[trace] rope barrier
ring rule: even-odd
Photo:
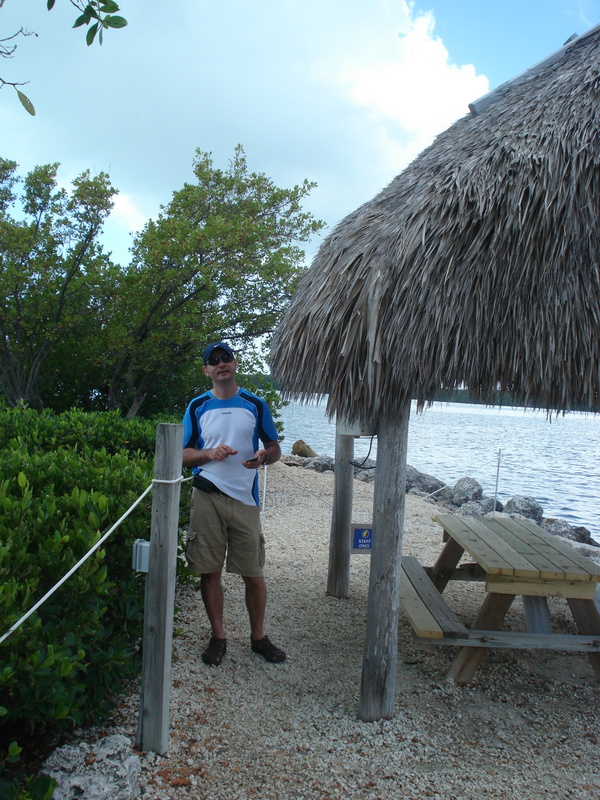
[[[153,479],[152,482],[154,484],[172,484],[181,483],[193,480],[193,476],[188,478],[184,478],[183,476],[179,476],[178,478],[170,480],[157,479]]]
[[[285,478],[301,488],[306,492],[313,495],[322,502],[327,505],[330,505],[330,499],[326,500],[302,484],[292,479],[287,473],[288,472],[281,471]],[[435,495],[447,488],[449,488],[450,484],[444,484],[444,485],[432,492],[424,496],[411,495],[415,502],[424,502]],[[475,469],[493,462],[497,462],[499,473],[500,459],[500,453],[493,459],[487,459],[479,464]],[[365,471],[369,469],[374,469],[374,467],[365,467],[350,462],[358,469]]]
[[[103,543],[129,515],[151,490],[154,484],[167,484],[171,485],[191,481],[193,477],[186,478],[181,476],[171,480],[155,479],[120,518],[99,540],[66,574],[55,586],[51,589],[4,634],[0,638],[0,645],[15,631],[38,609],[42,606],[44,602],[74,574],[77,570]],[[320,501],[329,506],[331,499],[326,500],[315,492],[309,489],[304,485],[292,479],[285,470],[280,472],[288,480],[314,496]],[[445,485],[423,497],[415,497],[416,501],[425,501],[450,485]],[[263,511],[265,507],[266,487],[266,467],[264,473],[263,496]],[[499,471],[500,459],[500,450],[496,458]],[[489,463],[488,459],[479,466]],[[359,469],[363,466],[354,465]]]
[[[325,504],[329,506],[331,504],[326,500],[311,490],[306,487],[305,485],[298,482],[293,479],[288,475],[286,471],[279,470],[280,474],[284,475],[287,480],[303,489],[306,493],[312,494],[318,499]]]
[[[44,602],[52,596],[57,589],[65,583],[68,579],[103,543],[129,515],[151,490],[154,484],[173,484],[185,482],[193,479],[180,476],[173,480],[169,480],[153,479],[151,483],[146,489],[120,518],[99,540],[60,580],[55,586],[51,589],[30,609],[4,634],[0,638],[0,645],[31,616],[36,610],[42,606]]]

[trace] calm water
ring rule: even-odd
[[[476,405],[443,403],[417,414],[413,405],[409,427],[408,464],[451,485],[464,475],[478,479],[486,496],[494,496],[500,449],[498,496],[503,503],[516,494],[532,496],[543,506],[545,516],[563,518],[573,525],[584,525],[600,542],[600,417],[575,413],[549,421],[544,412],[525,411],[521,409],[494,409]],[[335,424],[326,419],[324,402],[319,405],[291,403],[281,411],[284,428],[283,453],[289,453],[294,442],[301,438],[320,454],[335,455]],[[366,456],[371,442],[369,438],[355,439],[355,456]],[[375,438],[370,456],[376,459],[377,445]]]

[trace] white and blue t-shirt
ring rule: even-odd
[[[217,399],[210,390],[192,400],[188,406],[183,419],[184,431],[184,448],[210,449],[225,443],[239,452],[235,455],[231,455],[222,461],[212,461],[192,468],[193,474],[201,474],[223,492],[247,505],[259,505],[258,482],[257,471],[245,468],[241,462],[253,457],[259,446],[259,439],[264,444],[278,440],[278,435],[268,405],[263,399],[244,389],[239,389],[234,397],[224,400]]]

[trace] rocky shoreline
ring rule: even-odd
[[[595,540],[588,529],[583,526],[571,526],[566,520],[545,517],[542,505],[531,496],[514,496],[504,504],[491,497],[484,496],[482,488],[477,480],[469,476],[461,478],[452,486],[411,466],[407,464],[406,473],[406,492],[444,504],[450,507],[452,511],[464,515],[483,516],[493,511],[526,517],[533,520],[550,533],[566,539],[573,543],[600,548],[600,543]],[[334,459],[327,455],[303,456],[294,453],[282,456],[282,462],[289,466],[296,466],[320,472],[334,471],[335,463]],[[370,483],[374,482],[376,461],[370,459],[364,460],[354,459],[354,479]]]

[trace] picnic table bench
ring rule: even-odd
[[[442,526],[444,546],[434,567],[422,567],[415,557],[402,558],[401,589],[401,605],[417,640],[425,644],[448,645],[460,648],[448,675],[461,685],[469,681],[481,662],[487,648],[542,649],[587,652],[596,674],[600,679],[600,611],[598,607],[597,583],[600,579],[600,565],[582,556],[567,543],[545,531],[533,521],[503,517],[494,518],[470,517],[447,514],[434,518]],[[467,628],[441,595],[450,580],[484,581],[487,594],[472,628]],[[579,630],[579,634],[554,633],[547,600],[551,595],[566,599]],[[522,596],[527,628],[524,632],[500,630],[501,625],[516,595]],[[459,564],[465,551],[474,559],[473,563]]]

